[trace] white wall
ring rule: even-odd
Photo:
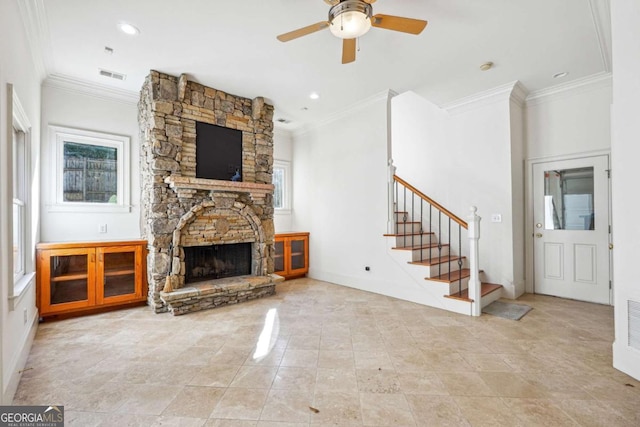
[[[26,248],[29,254],[35,253],[33,249],[37,235],[39,180],[38,176],[40,125],[40,77],[36,73],[18,7],[18,2],[14,0],[0,2],[0,246],[0,385],[0,404],[7,405],[11,403],[20,377],[19,371],[24,367],[37,325],[37,311],[35,305],[35,287],[32,283],[17,300],[9,301],[9,288],[13,283],[11,218],[12,192],[11,160],[8,149],[11,145],[10,136],[12,121],[8,114],[8,105],[13,101],[8,97],[7,84],[12,83],[31,125],[31,157],[30,174],[32,182],[31,193],[31,202],[32,236]],[[31,254],[27,267],[27,271],[33,271],[33,256]]]
[[[84,241],[134,239],[140,238],[140,202],[139,129],[137,118],[138,109],[135,103],[90,94],[51,83],[46,81],[42,90],[42,165],[41,174],[43,193],[41,211],[41,240],[45,242],[66,241]],[[50,183],[54,180],[53,163],[55,158],[51,138],[47,129],[48,125],[55,125],[127,136],[131,138],[130,143],[130,192],[132,209],[127,213],[50,212],[49,207],[54,201]],[[107,233],[99,233],[99,224],[107,224]]]
[[[612,85],[610,76],[603,76],[576,87],[570,87],[526,100],[526,158],[531,159],[574,154],[600,150],[606,150],[610,148],[611,131],[610,122],[610,108],[612,97]]]
[[[640,169],[637,162],[640,157],[640,57],[637,50],[640,43],[640,3],[636,0],[617,0],[612,3],[613,67],[614,71],[613,86],[612,129],[612,196],[614,260],[615,341],[613,348],[613,363],[615,367],[640,380],[640,350],[631,348],[628,342],[628,301],[640,302],[640,282],[638,278],[637,259],[640,249],[640,228],[638,220],[640,209],[640,200],[638,196],[638,182],[640,182]]]
[[[294,230],[310,231],[310,277],[360,289],[410,300],[419,300],[421,289],[401,277],[406,274],[387,253],[387,240],[383,237],[387,224],[387,93],[338,116],[335,120],[294,136],[293,166],[294,194]],[[370,271],[365,271],[365,266],[370,266]]]
[[[291,131],[275,128],[273,137],[274,145],[274,160],[277,160],[292,163],[293,155],[293,143]],[[292,231],[292,210],[285,212],[276,211],[274,217],[274,224],[276,233]],[[292,188],[289,188],[290,196],[292,198]],[[291,187],[293,187],[293,180],[290,179]]]
[[[416,187],[459,217],[466,221],[471,206],[476,206],[481,217],[480,266],[489,282],[503,284],[507,296],[514,298],[519,295],[524,274],[522,264],[514,259],[523,259],[522,252],[514,254],[514,249],[522,249],[513,243],[521,234],[521,220],[514,221],[512,161],[512,144],[522,144],[522,137],[512,140],[510,97],[511,90],[503,89],[445,111],[415,94],[410,92],[394,97],[392,104],[392,126],[393,156],[398,175]],[[501,214],[502,223],[493,223],[489,220],[492,214]],[[520,208],[516,215],[523,213]],[[514,155],[520,156],[521,150]]]

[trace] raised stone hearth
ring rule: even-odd
[[[139,120],[141,133],[142,211],[144,236],[148,241],[148,303],[157,312],[170,311],[177,315],[274,294],[279,277],[273,274],[274,237],[272,168],[273,164],[273,108],[261,98],[249,99],[236,96],[189,81],[184,74],[178,78],[152,71],[143,85],[139,107]],[[226,181],[200,178],[196,176],[197,122],[224,127],[242,132],[242,181]],[[251,244],[251,275],[185,284],[185,247],[214,246],[240,243]]]

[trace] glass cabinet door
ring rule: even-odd
[[[63,311],[92,305],[95,301],[95,296],[93,285],[95,266],[95,252],[91,249],[67,249],[48,252],[43,261],[45,277],[49,277],[49,285],[42,289],[41,301],[44,311]]]
[[[290,270],[292,274],[296,274],[296,270],[305,270],[307,263],[306,259],[307,255],[307,240],[303,238],[291,238],[290,243]]]
[[[138,276],[141,271],[140,266],[142,255],[140,246],[123,246],[119,247],[100,247],[96,249],[98,257],[97,298],[98,304],[127,300],[134,296],[141,296],[141,288],[137,282]]]
[[[277,274],[284,273],[286,269],[285,262],[285,240],[281,240],[274,243],[275,248],[274,261],[274,272]]]

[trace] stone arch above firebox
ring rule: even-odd
[[[262,226],[260,219],[251,206],[230,197],[238,195],[225,193],[194,206],[185,214],[180,219],[173,234],[172,267],[171,272],[173,287],[183,287],[185,282],[185,247],[243,243],[252,243],[252,274],[258,276],[267,274],[267,264],[266,259],[268,255],[265,232]]]

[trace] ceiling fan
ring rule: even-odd
[[[323,0],[331,6],[328,15],[328,21],[323,21],[277,36],[278,41],[285,42],[328,28],[337,37],[343,39],[342,63],[346,64],[356,60],[356,39],[368,32],[370,28],[374,27],[417,35],[421,33],[427,25],[427,21],[416,19],[381,14],[373,15],[372,4],[377,0]]]

